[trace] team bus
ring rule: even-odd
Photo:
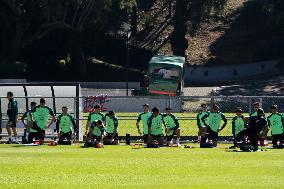
[[[147,93],[151,95],[159,95],[176,96],[180,96],[182,93],[184,81],[184,73],[185,57],[166,55],[156,55],[151,58],[151,59],[148,66],[148,72],[146,77],[147,81]]]

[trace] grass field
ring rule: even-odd
[[[18,147],[11,145],[0,145],[0,188],[4,189],[17,188],[21,189],[32,188],[44,188],[48,189],[53,188],[162,188],[228,188],[232,189],[239,188],[249,189],[276,188],[284,188],[284,150],[275,150],[271,149],[267,151],[247,153],[243,152],[228,152],[224,148],[204,149],[197,148],[191,149],[181,148],[137,149],[133,149],[129,146],[122,145],[118,146],[109,146],[99,149],[89,148],[87,149],[81,148],[77,145],[52,147],[50,146]]]
[[[127,132],[133,136],[137,136],[138,134],[136,126],[136,120],[139,114],[139,112],[134,113],[136,112],[122,113],[120,112],[115,114],[118,117],[119,121],[119,135],[124,137]],[[181,131],[181,136],[196,136],[198,131],[196,118],[197,114],[191,113],[173,113],[181,120],[179,120]],[[231,118],[235,116],[235,113],[227,113],[225,114],[228,119],[228,123],[224,130],[219,133],[219,136],[232,136],[232,120]],[[84,113],[83,115],[85,119],[88,117],[88,113]],[[83,121],[84,128],[83,126],[84,131],[85,130],[86,120],[85,121]],[[248,116],[248,112],[247,114],[244,114],[244,116]],[[141,125],[140,123],[141,127],[142,129],[142,123]],[[268,135],[270,136],[270,131]]]

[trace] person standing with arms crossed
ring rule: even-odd
[[[138,131],[139,134],[142,135],[142,133],[139,127],[140,120],[141,122],[142,120],[143,128],[143,138],[144,144],[146,144],[148,139],[148,127],[147,123],[148,119],[152,114],[149,110],[149,104],[144,104],[143,107],[143,112],[139,114],[136,124]]]

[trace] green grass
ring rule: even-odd
[[[271,149],[265,152],[242,153],[232,152],[227,152],[224,148],[208,149],[202,149],[198,148],[190,149],[181,148],[139,149],[133,149],[129,146],[107,146],[101,149],[85,149],[75,145],[71,146],[64,146],[52,147],[48,146],[26,147],[15,147],[12,145],[0,145],[0,188],[6,189],[15,188],[23,189],[30,188],[46,189],[55,188],[145,188],[228,188],[232,189],[241,188],[247,189],[284,188],[284,150],[275,150]]]
[[[138,134],[136,126],[136,120],[139,114],[138,112],[122,113],[120,112],[115,114],[118,117],[119,121],[119,135],[121,136],[125,136],[127,132],[133,136],[137,136]],[[184,118],[179,120],[181,131],[181,136],[197,136],[198,129],[197,126],[196,115],[198,114],[192,113],[174,113],[177,117],[182,118]],[[219,136],[232,136],[232,119],[228,119],[228,123],[226,127],[219,134]],[[236,116],[235,115],[235,113],[227,113],[225,114],[228,118]],[[83,115],[86,120],[88,116],[88,113],[84,113]],[[83,128],[85,132],[85,129],[86,121],[83,121]],[[248,116],[248,114],[244,114],[244,116]],[[142,124],[140,124],[140,128],[142,128]],[[132,119],[130,120],[124,120],[126,119]],[[270,137],[270,133],[269,131],[269,135]]]

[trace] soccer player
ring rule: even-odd
[[[22,122],[26,129],[26,138],[28,142],[29,143],[33,143],[33,140],[36,139],[37,139],[37,130],[30,128],[32,127],[32,123],[30,118],[31,110],[34,109],[36,106],[36,102],[31,102],[30,104],[30,108],[31,108],[30,110],[24,113],[21,119]]]
[[[18,140],[17,131],[16,127],[18,116],[18,105],[17,101],[13,98],[13,92],[9,91],[7,94],[7,98],[9,102],[8,103],[8,107],[7,111],[8,119],[9,119],[6,127],[9,137],[7,144],[14,143],[19,143]],[[11,127],[14,135],[13,139],[12,136]]]
[[[148,146],[152,146],[154,144],[154,140],[157,140],[158,142],[158,144],[161,148],[164,144],[164,136],[163,134],[164,130],[163,128],[164,124],[163,120],[163,116],[160,112],[159,108],[155,107],[152,110],[152,114],[149,118],[147,123],[148,125],[148,139],[147,144]]]
[[[280,144],[283,144],[284,142],[284,138],[283,129],[284,119],[282,115],[283,114],[278,113],[278,109],[277,105],[273,105],[272,107],[271,105],[271,112],[272,114],[267,117],[268,125],[271,128],[272,140],[273,147],[276,148],[277,144],[278,140]]]
[[[255,116],[257,116],[257,112],[260,107],[260,103],[259,102],[255,102],[254,104],[253,102],[253,108],[254,112],[253,112],[249,115],[250,117]]]
[[[179,140],[180,136],[180,130],[179,123],[177,117],[173,114],[172,114],[171,110],[173,110],[169,107],[168,106],[165,110],[166,112],[167,113],[163,114],[163,120],[164,124],[166,127],[165,131],[166,131],[167,144],[169,147],[172,143],[173,145],[173,139],[174,135],[177,135],[177,141],[176,139],[177,146],[180,146]]]
[[[247,129],[245,129],[238,134],[239,137],[243,139],[247,136],[250,142],[254,149],[254,151],[257,151],[258,149],[258,141],[261,136],[261,132],[265,130],[267,125],[267,122],[265,118],[264,117],[264,113],[263,109],[259,108],[257,112],[257,116],[251,116],[249,119],[249,125]]]
[[[269,129],[268,128],[268,124],[266,127],[262,132],[265,132],[260,134],[262,135],[260,136],[263,136],[259,138],[260,146],[265,146],[264,142],[266,137],[267,137],[267,134]],[[256,102],[254,103],[253,104],[254,113],[253,111],[249,116],[250,117],[257,116],[258,114],[257,112],[260,107],[261,109],[260,104],[259,102]],[[266,120],[265,114],[263,116]]]
[[[114,111],[109,111],[105,116],[106,132],[106,136],[104,138],[104,143],[107,144],[115,144],[115,145],[119,144],[118,135],[118,119],[115,115]]]
[[[237,109],[236,112],[236,116],[233,118],[232,123],[232,132],[234,139],[234,147],[237,147],[238,146],[237,142],[241,139],[238,134],[246,128],[247,128],[247,124],[244,116],[243,115],[243,110],[241,109]]]
[[[75,121],[72,115],[68,113],[68,108],[65,106],[63,106],[62,109],[62,114],[59,115],[57,119],[56,125],[56,129],[59,134],[59,142],[61,142],[65,140],[66,139],[67,141],[71,141],[72,135],[72,127],[74,131],[76,130],[76,126]]]
[[[86,126],[86,131],[85,136],[86,134],[87,138],[92,138],[91,137],[90,127],[93,122],[97,120],[102,120],[100,121],[105,122],[105,117],[101,112],[101,106],[99,105],[95,105],[94,108],[94,112],[89,113],[88,120]],[[90,139],[86,139],[88,140]]]
[[[103,122],[100,120],[95,120],[92,124],[90,129],[91,129],[92,138],[92,142],[99,143],[101,143],[102,140],[105,135],[105,128]]]
[[[204,103],[202,104],[201,105],[201,111],[197,114],[197,118],[198,134],[198,138],[197,142],[200,142],[201,140],[201,136],[205,134],[203,133],[206,133],[206,130],[201,119],[204,115],[208,113],[207,106],[208,105]],[[207,122],[207,118],[205,121]]]
[[[203,123],[206,127],[207,128],[207,132],[206,136],[201,138],[201,143],[205,143],[207,139],[210,140],[212,140],[213,147],[217,147],[218,133],[224,129],[227,123],[227,120],[225,116],[222,112],[219,111],[219,106],[215,104],[212,107],[212,111],[204,115],[201,119]],[[222,121],[224,122],[221,128],[220,127]],[[206,123],[206,118],[208,118],[208,123]]]
[[[138,131],[139,134],[142,135],[142,133],[139,127],[140,120],[141,122],[142,120],[143,128],[143,139],[145,144],[147,143],[148,137],[148,127],[147,123],[148,119],[151,115],[152,114],[149,110],[149,104],[144,104],[143,107],[143,112],[139,114],[136,124]]]
[[[44,98],[41,98],[40,101],[40,105],[35,107],[31,112],[30,117],[31,120],[33,125],[32,128],[33,129],[37,130],[37,131],[39,142],[42,145],[44,143],[45,133],[46,128],[49,128],[56,120],[54,113],[50,107],[46,106],[46,102]],[[50,115],[52,119],[51,119],[50,123],[49,121]]]

